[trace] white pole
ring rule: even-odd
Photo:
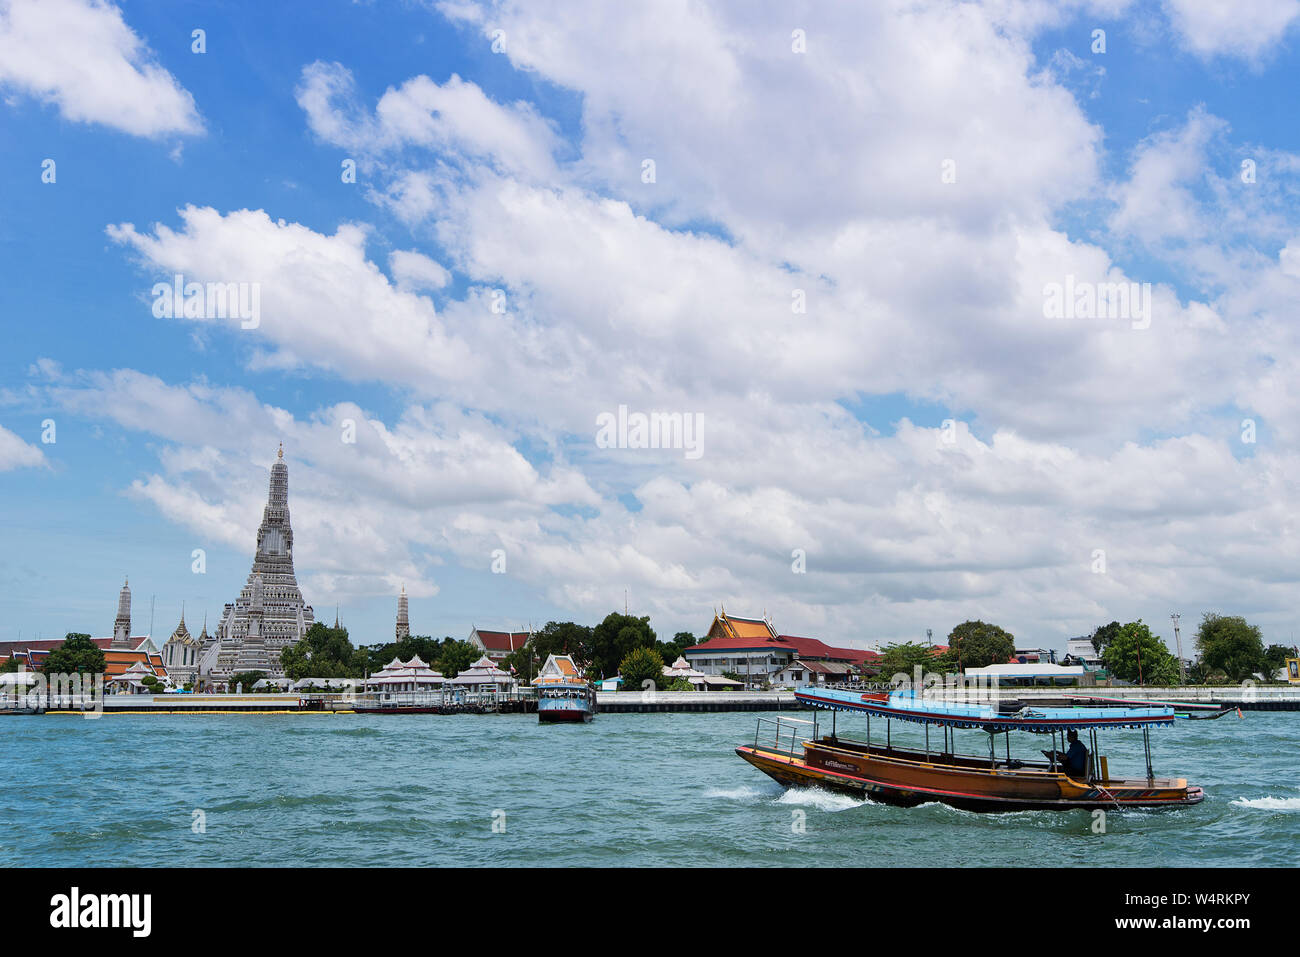
[[[1175,613],[1170,615],[1173,621],[1180,672],[1181,677],[1183,682],[1186,683],[1186,673],[1181,646],[1181,641],[1179,627],[1180,615]]]

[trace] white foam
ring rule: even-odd
[[[1239,798],[1231,802],[1234,805],[1259,809],[1269,810],[1300,811],[1300,798],[1275,798],[1270,796],[1262,798],[1254,799]]]
[[[704,793],[705,798],[716,798],[747,802],[753,802],[768,796],[768,793],[753,787],[747,786],[731,789],[708,788]]]
[[[774,803],[792,805],[809,806],[825,812],[837,812],[860,807],[870,802],[866,800],[852,797],[841,793],[812,788],[788,789]]]

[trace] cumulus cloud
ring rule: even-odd
[[[254,539],[266,494],[266,472],[282,441],[291,464],[292,506],[298,540],[312,543],[303,557],[303,568],[351,596],[394,590],[399,580],[412,588],[433,587],[428,549],[447,546],[445,528],[466,510],[481,510],[499,522],[535,520],[556,505],[592,507],[601,501],[578,471],[558,456],[540,468],[529,463],[512,444],[517,436],[488,420],[445,404],[407,407],[397,421],[387,423],[349,401],[321,408],[305,419],[261,402],[247,390],[215,387],[203,381],[177,384],[132,369],[41,376],[36,385],[43,400],[66,412],[155,437],[166,443],[160,454],[161,470],[133,482],[132,493],[154,504],[166,517],[213,541],[245,550]],[[8,435],[0,430],[0,449]]]
[[[311,130],[325,142],[370,154],[411,145],[442,152],[468,160],[495,162],[514,172],[543,177],[553,170],[552,155],[560,143],[552,127],[526,102],[502,105],[488,98],[478,86],[453,74],[442,85],[425,76],[414,77],[381,96],[372,115],[358,101],[353,74],[341,64],[317,62],[304,67],[296,98],[306,113]]]
[[[44,454],[39,448],[26,442],[9,430],[0,425],[0,471],[8,471],[26,467],[44,466],[48,464]]]
[[[410,226],[417,248],[386,253],[387,276],[367,250],[368,230],[345,222],[331,234],[254,210],[182,209],[177,224],[109,227],[152,278],[260,282],[264,319],[255,330],[224,324],[256,368],[328,369],[345,383],[380,383],[402,396],[402,411],[385,419],[343,402],[298,417],[200,382],[181,386],[131,374],[58,385],[58,402],[87,414],[109,414],[175,445],[136,490],[178,520],[248,534],[262,493],[247,447],[290,434],[307,526],[323,545],[319,582],[360,594],[394,574],[428,583],[432,550],[477,570],[502,546],[516,575],[577,616],[605,613],[628,586],[661,628],[695,628],[710,604],[772,612],[785,626],[844,641],[917,635],[925,624],[994,617],[1028,640],[1051,640],[1114,617],[1162,618],[1178,599],[1234,602],[1254,575],[1256,608],[1279,620],[1300,570],[1289,507],[1300,466],[1283,448],[1243,449],[1239,409],[1269,417],[1272,434],[1283,434],[1298,347],[1283,308],[1297,283],[1287,215],[1255,217],[1277,193],[1231,193],[1234,170],[1205,172],[1230,130],[1203,110],[1141,144],[1119,184],[1100,181],[1101,130],[1032,55],[1032,36],[1077,12],[1120,13],[1125,4],[912,3],[818,8],[801,18],[809,52],[793,52],[787,14],[682,3],[667,14],[626,7],[464,2],[442,8],[473,31],[502,31],[512,64],[581,98],[581,136],[570,156],[534,106],[496,102],[467,80],[412,77],[366,104],[346,66],[316,62],[303,71],[297,98],[315,135],[370,164],[372,202]],[[705,454],[597,447],[595,418],[622,405],[702,416]],[[1065,284],[1151,285],[1147,316],[1053,317],[1044,312],[1047,286]],[[860,397],[894,394],[952,409],[953,422],[863,422],[848,411]],[[1080,239],[1057,225],[1069,203],[1101,197],[1114,206],[1108,228]],[[1195,281],[1177,288],[1142,275],[1152,260],[1118,254],[1135,248],[1172,259]],[[340,418],[359,424],[355,448],[338,441]],[[791,571],[792,550],[807,552],[808,575]],[[643,160],[655,160],[655,182],[642,182]]]
[[[1231,4],[1210,0],[1164,0],[1165,10],[1180,40],[1188,49],[1201,56],[1230,56],[1253,60],[1271,52],[1300,20],[1300,0],[1256,0],[1248,4]]]
[[[145,42],[127,25],[119,8],[102,0],[3,0],[0,4],[0,83],[55,105],[67,120],[104,125],[136,136],[156,138],[170,134],[200,134],[204,128],[190,93],[161,65]]]

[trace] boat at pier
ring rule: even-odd
[[[1018,701],[972,704],[926,699],[910,691],[879,693],[807,688],[795,692],[801,703],[833,712],[831,734],[819,737],[817,723],[786,718],[760,719],[753,744],[736,747],[736,754],[787,787],[821,787],[906,807],[934,801],[969,810],[992,811],[1062,808],[1096,809],[1182,807],[1201,803],[1205,792],[1182,778],[1157,778],[1151,766],[1150,729],[1175,724],[1173,707],[1031,708]],[[1122,729],[1142,731],[1147,775],[1133,780],[1110,776],[1107,758],[1098,753],[1097,731]],[[1091,742],[1084,772],[1067,773],[1057,744],[1069,731],[1087,732]],[[1043,760],[1022,760],[1011,757],[1010,732],[1051,735],[1052,749],[1042,751]],[[896,746],[892,741],[892,723],[896,720],[925,726],[925,748]],[[987,735],[987,754],[956,754],[956,731],[962,729],[980,730]],[[866,740],[838,736],[834,718],[838,712],[866,715]],[[774,743],[760,742],[764,725],[775,721]],[[884,721],[884,735],[872,738],[871,718]],[[931,747],[931,728],[940,729],[943,744]],[[800,741],[801,729],[811,726],[812,738]]]
[[[591,683],[585,679],[570,656],[550,655],[532,684],[537,690],[537,708],[539,723],[570,722],[590,722],[596,711],[596,693]]]

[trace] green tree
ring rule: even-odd
[[[656,636],[649,624],[649,617],[636,617],[618,613],[612,613],[592,629],[592,668],[602,676],[610,676],[620,672],[621,664],[630,652],[640,648],[653,649],[656,645]]]
[[[416,656],[434,668],[441,657],[444,644],[454,639],[437,640],[429,636],[410,636],[400,641],[363,647],[365,658],[364,669],[373,675],[395,658],[407,662]]]
[[[443,639],[443,646],[440,652],[436,668],[447,678],[451,678],[468,669],[474,662],[484,655],[482,650],[469,641],[453,639],[449,637]]]
[[[227,693],[234,693],[237,686],[245,694],[252,693],[254,684],[266,677],[266,673],[262,671],[249,671],[232,674],[228,681]]]
[[[1296,648],[1277,644],[1270,644],[1265,651],[1265,659],[1269,668],[1268,677],[1272,678],[1275,673],[1286,666],[1287,659],[1300,656]]]
[[[659,688],[667,682],[663,674],[664,663],[662,659],[652,647],[634,647],[620,662],[618,672],[623,678],[622,690],[642,690],[646,681],[654,682],[654,687]]]
[[[948,637],[950,659],[955,659],[961,670],[1007,663],[1014,654],[1014,636],[998,626],[978,620],[969,620],[954,627]]]
[[[1223,616],[1206,612],[1198,628],[1195,641],[1203,665],[1208,672],[1222,671],[1231,681],[1238,682],[1250,677],[1255,673],[1267,670],[1268,660],[1259,627],[1249,624],[1241,616]]]
[[[0,662],[0,674],[13,673],[17,672],[20,664],[20,659],[15,655]]]
[[[1146,685],[1171,685],[1180,683],[1180,674],[1177,661],[1160,638],[1152,634],[1149,628],[1140,620],[1123,625],[1119,631],[1107,644],[1101,656],[1103,664],[1112,675],[1123,680],[1137,682]]]
[[[1091,638],[1091,642],[1096,653],[1100,655],[1119,632],[1122,626],[1117,620],[1095,628]]]
[[[65,637],[64,642],[49,653],[41,668],[45,675],[86,673],[95,674],[103,673],[106,669],[104,652],[93,642],[88,634],[80,633],[68,633]]]
[[[901,643],[891,642],[884,647],[877,665],[882,680],[888,680],[897,674],[906,674],[911,681],[914,676],[914,668],[919,664],[924,671],[932,670],[938,658],[930,646],[909,641]]]
[[[315,622],[298,642],[281,650],[281,664],[287,677],[295,681],[307,677],[334,678],[358,678],[363,676],[367,658],[364,652],[360,655],[350,642],[347,629],[330,627],[321,622]]]
[[[699,643],[698,639],[692,634],[688,632],[678,632],[671,641],[667,642],[660,641],[656,643],[656,649],[664,661],[670,664],[680,657],[684,656],[685,649]]]
[[[531,682],[544,660],[537,655],[535,641],[527,640],[523,647],[507,655],[499,666],[504,670],[511,671],[522,680]]]
[[[590,665],[592,657],[593,630],[590,626],[582,625],[572,622],[559,622],[551,621],[533,635],[533,641],[537,658],[542,663],[551,655],[567,655],[573,658],[580,668]]]

